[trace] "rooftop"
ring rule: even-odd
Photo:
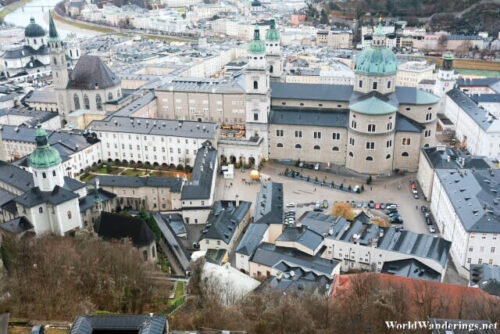
[[[103,89],[118,86],[121,81],[109,68],[105,63],[100,60],[98,56],[81,55],[71,74],[67,89],[81,89],[86,90]]]
[[[106,240],[118,240],[130,238],[135,247],[141,247],[150,245],[155,240],[155,236],[145,221],[139,218],[115,213],[102,212],[100,217],[94,226],[94,231],[101,237]]]
[[[166,315],[126,315],[108,314],[106,315],[81,315],[77,316],[68,334],[91,334],[101,332],[117,333],[118,331],[123,332],[132,332],[134,331],[143,334],[163,334],[167,325],[168,327]]]
[[[181,200],[203,199],[209,199],[214,185],[214,173],[216,172],[217,156],[217,151],[208,140],[202,144],[202,147],[197,152],[190,180],[186,183],[182,189]]]
[[[229,244],[236,230],[246,217],[250,209],[252,202],[240,201],[238,206],[236,201],[219,201],[215,202],[209,215],[204,229],[201,231],[200,240],[207,239],[211,239],[222,240],[224,243]]]

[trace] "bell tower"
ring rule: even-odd
[[[280,33],[276,27],[276,23],[274,17],[270,21],[270,28],[266,32],[265,40],[266,48],[266,58],[269,68],[270,75],[272,79],[278,79],[282,76],[283,66],[281,56],[280,37]]]
[[[66,88],[69,80],[69,76],[67,66],[64,48],[55,26],[51,12],[49,12],[49,36],[48,40],[50,60],[52,72],[55,94],[56,92],[58,111],[63,118],[68,114],[70,108],[66,100]]]

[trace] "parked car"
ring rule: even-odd
[[[368,203],[366,202],[362,202],[362,208],[367,208],[368,207]]]
[[[358,204],[354,201],[351,202],[351,207],[355,208],[357,205]]]
[[[403,219],[401,217],[397,216],[398,217],[393,217],[390,221],[391,224],[403,224]]]
[[[424,213],[428,212],[428,208],[424,205],[421,206],[421,211]]]
[[[398,208],[397,204],[391,203],[387,203],[386,205],[386,209],[393,209],[397,210]]]
[[[373,200],[370,200],[368,204],[369,208],[373,209],[374,207],[375,209],[375,204]]]
[[[435,225],[430,225],[429,224],[428,229],[430,233],[435,233],[436,231],[435,227],[433,226]]]
[[[286,207],[290,208],[291,207],[296,207],[296,204],[294,202],[290,202],[286,204]]]
[[[375,209],[379,210],[380,208],[380,203],[375,203]]]
[[[316,201],[315,204],[314,211],[320,212],[324,210],[321,208],[321,204],[320,201]]]
[[[384,203],[380,203],[380,209],[382,210],[386,209],[386,204]]]
[[[358,208],[362,208],[363,207],[363,203],[361,202],[357,202],[356,207]]]
[[[426,217],[426,221],[427,225],[432,225],[433,223],[432,219],[430,217]]]
[[[321,204],[321,207],[326,209],[326,207],[327,209],[329,205],[327,200],[323,200]]]
[[[395,212],[390,213],[388,216],[391,217],[399,217],[400,216],[399,213]]]
[[[419,196],[417,191],[414,191],[413,194],[414,199],[419,199]]]
[[[318,171],[319,169],[319,165],[320,167],[319,163],[315,163],[317,164],[314,164],[314,170]]]

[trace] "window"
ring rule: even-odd
[[[356,128],[356,123],[353,119],[351,122],[351,126],[352,128]]]
[[[332,139],[335,140],[339,140],[340,138],[340,133],[333,133],[332,135]]]
[[[112,92],[109,92],[108,95],[108,100],[113,100],[113,96]]]
[[[282,148],[283,146],[283,144],[282,143],[278,143],[277,146],[278,147]]]
[[[56,176],[56,172],[54,169],[52,172],[53,177],[54,176]]]
[[[271,65],[270,68],[270,73],[273,73],[273,65]]]
[[[408,157],[409,156],[408,152],[403,152],[402,155],[404,157]]]
[[[388,153],[386,156],[386,159],[390,159],[391,157],[390,153],[389,155]]]
[[[353,153],[351,152],[349,152],[349,156],[352,157],[353,157]]]
[[[43,213],[43,208],[41,207],[39,207],[39,212],[40,214]]]
[[[74,104],[75,110],[81,109],[80,108],[80,103],[79,98],[77,94],[74,94]]]
[[[375,132],[376,127],[375,124],[369,124],[368,127],[368,132]]]
[[[302,136],[302,131],[298,130],[296,130],[295,133],[295,137],[297,138],[301,138]]]
[[[296,144],[295,147],[297,149],[301,149],[301,145],[300,144]]]
[[[89,99],[87,94],[85,94],[84,97],[84,108],[87,110],[91,109],[90,108],[90,104]]]
[[[387,128],[388,132],[390,130],[392,130],[393,126],[392,122],[388,123],[387,124]]]
[[[276,130],[276,136],[278,136],[283,137],[284,133],[283,130]]]
[[[55,56],[53,59],[54,65],[57,65],[57,60]]]
[[[102,100],[100,94],[97,94],[96,97],[96,104],[97,110],[102,110]]]
[[[426,121],[428,121],[432,119],[432,113],[427,113],[426,116]]]
[[[68,209],[67,214],[68,219],[72,219],[72,215],[71,210],[70,212]]]
[[[471,258],[468,258],[467,261],[468,264],[472,263],[471,262]]]
[[[147,261],[148,259],[148,254],[147,250],[144,250],[143,253],[144,261]]]
[[[391,81],[388,81],[387,84],[387,88],[390,89],[391,87]]]
[[[46,178],[46,173],[44,172],[42,172],[42,178],[46,179],[44,178]]]
[[[258,81],[254,81],[253,83],[253,87],[254,89],[258,89]]]
[[[366,142],[366,149],[368,149],[373,150],[374,148],[375,143],[373,142]]]
[[[320,146],[319,145],[315,145],[314,148],[314,150],[320,150]]]
[[[257,121],[258,119],[258,113],[254,113],[254,121]]]
[[[372,85],[373,90],[376,90],[377,88],[377,82],[373,82],[373,87]]]
[[[339,151],[339,147],[335,146],[332,148],[332,151]]]
[[[495,247],[491,247],[491,253],[494,253],[495,251]]]
[[[359,88],[362,88],[363,84],[362,80],[359,80],[359,85],[358,83]]]
[[[154,245],[152,248],[152,258],[155,258],[156,256],[156,251]]]
[[[403,138],[402,141],[402,145],[410,145],[411,141],[410,138]]]
[[[431,135],[431,130],[425,130],[424,135],[424,137],[430,137]]]
[[[387,148],[392,147],[392,140],[388,140],[386,143],[386,146]]]
[[[350,145],[354,145],[355,143],[355,142],[354,138],[350,138],[349,141]]]
[[[367,156],[366,159],[368,161],[373,161],[373,157],[369,156]]]
[[[315,131],[313,134],[314,139],[320,139],[321,137],[321,132],[319,132]]]
[[[478,260],[478,264],[482,264],[482,258],[479,258]]]

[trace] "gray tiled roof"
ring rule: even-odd
[[[240,241],[236,249],[236,253],[244,254],[248,256],[252,255],[259,244],[262,240],[264,235],[268,228],[268,224],[263,224],[251,223],[248,227],[244,235]]]
[[[470,286],[477,286],[488,293],[493,295],[500,296],[500,266],[496,265],[480,264],[471,264],[470,269]]]
[[[79,204],[80,212],[83,212],[91,208],[92,208],[95,203],[96,196],[95,189],[90,189],[92,190],[89,190],[86,196],[79,199]],[[113,199],[116,197],[116,194],[106,191],[102,189],[98,189],[98,196],[102,203],[104,203]]]
[[[51,90],[35,90],[31,92],[31,93],[25,100],[25,102],[30,103],[50,103],[54,104],[57,103],[55,91]]]
[[[32,188],[34,184],[33,179],[33,175],[30,173],[18,167],[8,163],[0,160],[0,181],[4,182],[10,185],[23,192],[27,191]]]
[[[214,79],[192,78],[185,78],[177,77],[169,83],[159,87],[158,90],[163,90],[179,92],[195,92],[218,93],[244,93],[245,91],[244,84],[244,77],[241,76],[236,79],[231,80],[225,79]]]
[[[208,140],[202,144],[202,146],[197,152],[190,180],[186,183],[182,189],[181,200],[206,199],[210,198],[211,191],[214,186],[213,181],[217,159],[217,150],[213,148],[210,142]]]
[[[500,170],[496,169],[488,170],[480,170],[474,171],[468,170],[443,169],[436,170],[436,174],[441,182],[442,186],[454,208],[455,212],[466,231],[471,232],[494,233],[500,233],[500,199],[498,193],[500,190]]]
[[[277,224],[282,224],[283,220],[283,183],[267,182],[262,184],[259,192],[257,195],[254,208],[254,223]]]
[[[440,147],[432,147],[422,148],[423,155],[433,169],[445,169],[464,168],[469,169],[473,168],[478,169],[488,169],[492,167],[488,161],[487,158],[478,156],[468,156],[453,148],[446,146]],[[463,167],[460,163],[461,158],[463,158]]]
[[[162,334],[164,333],[167,320],[165,315],[123,315],[112,314],[108,315],[81,315],[77,316],[68,334],[92,334],[99,330],[104,331],[138,331],[142,334]]]
[[[322,235],[329,232],[332,227],[340,220],[346,220],[342,217],[337,217],[330,215],[324,214],[320,212],[311,211],[307,211],[299,218],[300,222],[303,226],[307,226],[310,230],[314,231],[319,234]]]
[[[25,207],[30,208],[43,203],[49,203],[53,205],[58,205],[66,202],[73,199],[78,198],[77,194],[71,191],[56,185],[52,191],[42,191],[37,187],[32,188],[14,199],[18,203]]]
[[[81,55],[71,74],[70,79],[66,88],[73,89],[94,90],[97,85],[99,89],[110,88],[119,85],[121,81],[109,68],[109,67],[100,60],[98,56]]]
[[[26,217],[22,216],[6,222],[0,224],[0,229],[4,229],[3,230],[13,234],[18,234],[29,230],[33,228],[32,224]]]
[[[150,187],[169,188],[171,192],[176,193],[180,193],[182,186],[182,179],[178,178],[164,177],[151,177],[149,176],[143,177],[125,176],[115,175],[100,175],[92,179],[87,183],[95,185],[96,178],[98,178],[100,186],[113,187],[126,187],[133,188],[146,187]]]
[[[109,119],[110,119],[114,116],[129,116],[149,103],[155,99],[155,94],[151,91],[147,92],[130,103],[121,108],[110,116]]]
[[[215,138],[218,126],[216,123],[206,122],[183,121],[148,118],[142,118],[123,116],[114,116],[105,120],[93,120],[87,128],[93,131],[114,132],[155,135],[162,136],[168,136],[194,138],[207,139],[211,139]]]
[[[280,99],[316,100],[331,101],[348,102],[353,90],[352,85],[337,85],[315,84],[288,83],[276,82],[271,82],[271,98]]]
[[[206,227],[201,231],[200,240],[209,239],[222,240],[224,243],[229,244],[236,230],[243,221],[249,210],[252,202],[240,201],[239,206],[236,206],[236,201],[216,201],[214,204],[208,217]]]
[[[118,240],[130,238],[135,247],[140,247],[147,246],[154,242],[155,237],[148,225],[144,220],[137,217],[128,216],[115,213],[102,212],[100,217],[94,226],[94,231],[101,237],[106,240]]]
[[[272,107],[269,117],[269,123],[272,124],[298,125],[305,126],[314,126],[347,127],[348,119],[348,110],[335,110],[313,109],[304,109],[289,107]]]
[[[448,97],[458,105],[475,123],[485,131],[493,131],[497,132],[500,131],[500,127],[499,123],[496,118],[485,110],[481,108],[468,96],[459,89],[458,88],[454,88],[447,93]]]
[[[274,267],[282,262],[284,262],[290,265],[300,267],[306,271],[313,271],[319,274],[323,274],[331,277],[334,268],[339,264],[337,261],[324,259],[318,256],[312,256],[301,252],[295,249],[280,247],[274,245],[263,241],[257,248],[250,261],[252,262],[270,267]]]
[[[314,251],[320,246],[323,240],[322,235],[310,229],[306,226],[294,227],[296,226],[286,226],[281,235],[275,240],[278,242],[295,242],[302,245],[307,248]]]
[[[399,113],[397,113],[396,116],[396,122],[395,127],[396,131],[401,132],[413,132],[420,133],[425,127],[422,125]]]
[[[381,271],[383,273],[395,275],[404,277],[421,279],[434,281],[441,282],[441,273],[436,271],[419,261],[415,259],[403,259],[405,260],[386,261],[383,265]]]
[[[456,82],[459,87],[465,87],[470,86],[475,87],[473,86],[480,87],[488,87],[497,92],[498,93],[500,93],[500,78],[496,77],[491,77],[493,78],[485,78],[469,79],[459,78]]]

